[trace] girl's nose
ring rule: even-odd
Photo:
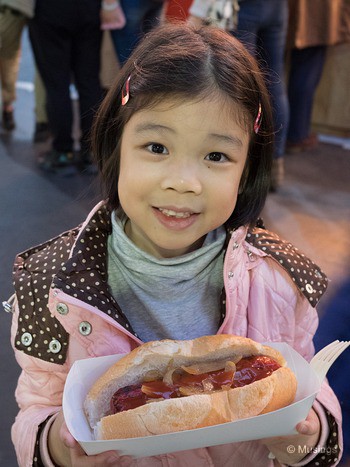
[[[202,192],[202,184],[200,180],[199,174],[197,169],[190,164],[184,164],[182,165],[177,165],[170,168],[163,178],[161,185],[162,189],[166,190],[171,189],[176,191],[180,193],[184,193],[191,192],[198,195]]]

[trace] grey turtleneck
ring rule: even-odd
[[[164,339],[192,339],[201,335],[216,334],[220,320],[220,296],[223,285],[223,247],[226,235],[223,227],[208,234],[202,247],[190,253],[174,258],[156,258],[137,247],[125,234],[124,229],[126,218],[120,219],[112,213],[112,233],[108,241],[108,282],[112,294],[141,340],[145,341]]]

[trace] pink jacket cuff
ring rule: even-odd
[[[56,467],[56,466],[52,460],[49,452],[48,445],[48,436],[50,429],[58,414],[57,412],[56,414],[52,415],[50,419],[46,422],[45,426],[41,433],[39,442],[41,459],[44,466],[47,467]]]

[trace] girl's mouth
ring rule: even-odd
[[[162,208],[158,208],[160,212],[164,214],[165,216],[169,217],[182,218],[186,218],[190,217],[193,213],[186,211],[188,212],[178,212],[168,209]]]
[[[185,229],[191,226],[197,220],[199,213],[192,211],[187,208],[176,210],[168,208],[162,208],[154,207],[153,210],[158,221],[164,226],[172,230],[180,230]]]

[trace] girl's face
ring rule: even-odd
[[[120,203],[129,220],[125,229],[127,235],[138,247],[157,257],[175,257],[189,252],[201,246],[206,234],[225,223],[235,208],[240,181],[247,157],[249,141],[249,133],[238,124],[238,118],[234,118],[232,106],[221,99],[205,98],[199,101],[179,102],[175,100],[167,100],[149,109],[142,110],[134,114],[124,128],[121,144],[120,169],[118,185]]]

